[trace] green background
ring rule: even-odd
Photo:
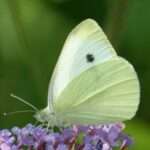
[[[130,149],[141,150],[146,150],[150,149],[150,98],[150,92],[149,88],[150,84],[150,8],[149,10],[150,0],[79,0],[1,0],[0,3],[0,113],[28,109],[28,107],[10,97],[10,93],[13,93],[23,98],[32,103],[40,109],[46,106],[47,100],[48,84],[54,67],[66,37],[70,30],[81,21],[87,18],[94,18],[102,27],[115,48],[119,55],[123,56],[133,64],[138,74],[141,85],[141,102],[139,110],[135,118],[133,120],[126,122],[126,132],[130,134],[135,139],[135,145]],[[35,123],[31,113],[27,114],[20,114],[4,117],[0,114],[0,128],[9,128],[15,125],[22,126],[30,122]]]

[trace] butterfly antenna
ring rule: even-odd
[[[11,97],[14,98],[27,105],[37,112],[38,111],[40,110],[32,104],[25,100],[13,94],[10,94]]]
[[[21,110],[23,111],[19,111],[9,112],[4,112],[3,115],[4,116],[12,115],[22,113],[34,113],[36,111],[30,110]]]

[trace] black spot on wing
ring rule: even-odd
[[[86,57],[87,62],[90,63],[94,61],[95,59],[93,54],[87,54]]]

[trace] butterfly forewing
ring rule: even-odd
[[[51,101],[55,101],[59,95],[60,95],[64,88],[66,88],[71,81],[76,77],[89,68],[97,64],[99,64],[112,58],[116,56],[116,53],[110,43],[101,29],[96,22],[91,19],[87,19],[81,23],[76,27],[72,31],[69,35],[65,43],[57,64],[55,69],[50,83],[48,99],[49,103],[51,103]]]

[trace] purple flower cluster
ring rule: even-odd
[[[120,123],[116,124],[103,125],[95,126],[85,126],[73,125],[75,126],[69,128],[61,129],[61,131],[54,132],[54,130],[50,129],[49,130],[40,126],[36,126],[29,124],[24,127],[25,128],[14,127],[10,130],[5,129],[1,130],[0,131],[0,150],[110,150],[118,148],[118,149],[123,150],[130,146],[132,144],[132,140],[126,135],[121,131],[124,129],[124,124]]]

